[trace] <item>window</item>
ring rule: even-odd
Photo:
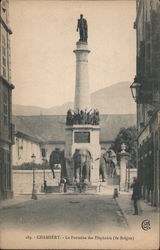
[[[4,91],[3,96],[3,113],[4,125],[7,125],[8,123],[8,97],[7,92]]]
[[[3,76],[6,77],[7,75],[7,67],[6,69],[7,65],[6,50],[6,39],[4,34],[2,34],[2,62],[3,72]]]

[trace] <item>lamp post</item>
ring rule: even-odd
[[[137,77],[135,75],[134,81],[131,85],[130,87],[131,89],[132,96],[136,103],[138,101],[139,93],[139,92],[141,85],[138,81]]]
[[[137,77],[135,75],[134,81],[131,85],[130,87],[131,89],[132,96],[135,101],[137,104],[137,132],[138,130],[139,123],[138,106],[138,102],[139,94],[141,86],[141,85],[138,81]],[[136,166],[138,170],[138,139],[135,141],[137,142],[136,145],[136,152],[137,156],[136,161]],[[130,184],[130,168],[129,171],[129,182],[128,187]],[[140,99],[139,102],[140,104]]]
[[[37,198],[35,186],[36,185],[35,182],[35,161],[36,155],[35,157],[34,152],[31,157],[32,158],[33,170],[33,181],[32,194],[32,199],[37,200]]]
[[[44,191],[45,193],[46,186],[45,173],[46,160],[45,156],[42,158],[43,162],[43,181],[44,187]]]

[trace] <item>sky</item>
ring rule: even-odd
[[[79,39],[79,34],[76,32],[77,20],[82,12],[88,23],[88,47],[91,51],[88,58],[90,93],[119,82],[124,81],[128,81],[132,82],[135,75],[136,67],[136,33],[133,28],[133,24],[135,20],[136,12],[135,1],[79,1],[81,0],[67,1],[37,0],[10,0],[10,25],[13,32],[11,39],[11,54],[12,82],[15,86],[13,93],[13,104],[40,106],[46,108],[54,106],[61,105],[66,102],[74,100],[75,83],[76,61],[73,51],[76,47],[76,43]]]

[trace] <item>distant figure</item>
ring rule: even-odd
[[[114,189],[113,197],[114,199],[118,197],[118,190],[119,189],[115,188]]]
[[[64,188],[64,193],[67,192],[67,183],[66,178],[63,178]]]
[[[133,184],[132,183],[131,188],[133,188],[133,193],[131,199],[132,201],[133,199],[134,209],[134,214],[132,215],[138,215],[139,211],[138,210],[138,201],[140,198],[141,197],[140,186],[138,182],[136,177],[134,177]]]
[[[44,192],[46,192],[47,186],[47,182],[48,181],[44,180]]]
[[[80,19],[78,19],[77,28],[77,33],[79,29],[80,38],[79,41],[87,42],[88,36],[88,28],[86,19],[84,19],[82,14],[80,15]]]

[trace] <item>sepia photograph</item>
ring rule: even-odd
[[[0,249],[91,249],[158,250],[160,246],[159,214],[160,204],[159,182],[160,172],[160,0],[0,0]]]

